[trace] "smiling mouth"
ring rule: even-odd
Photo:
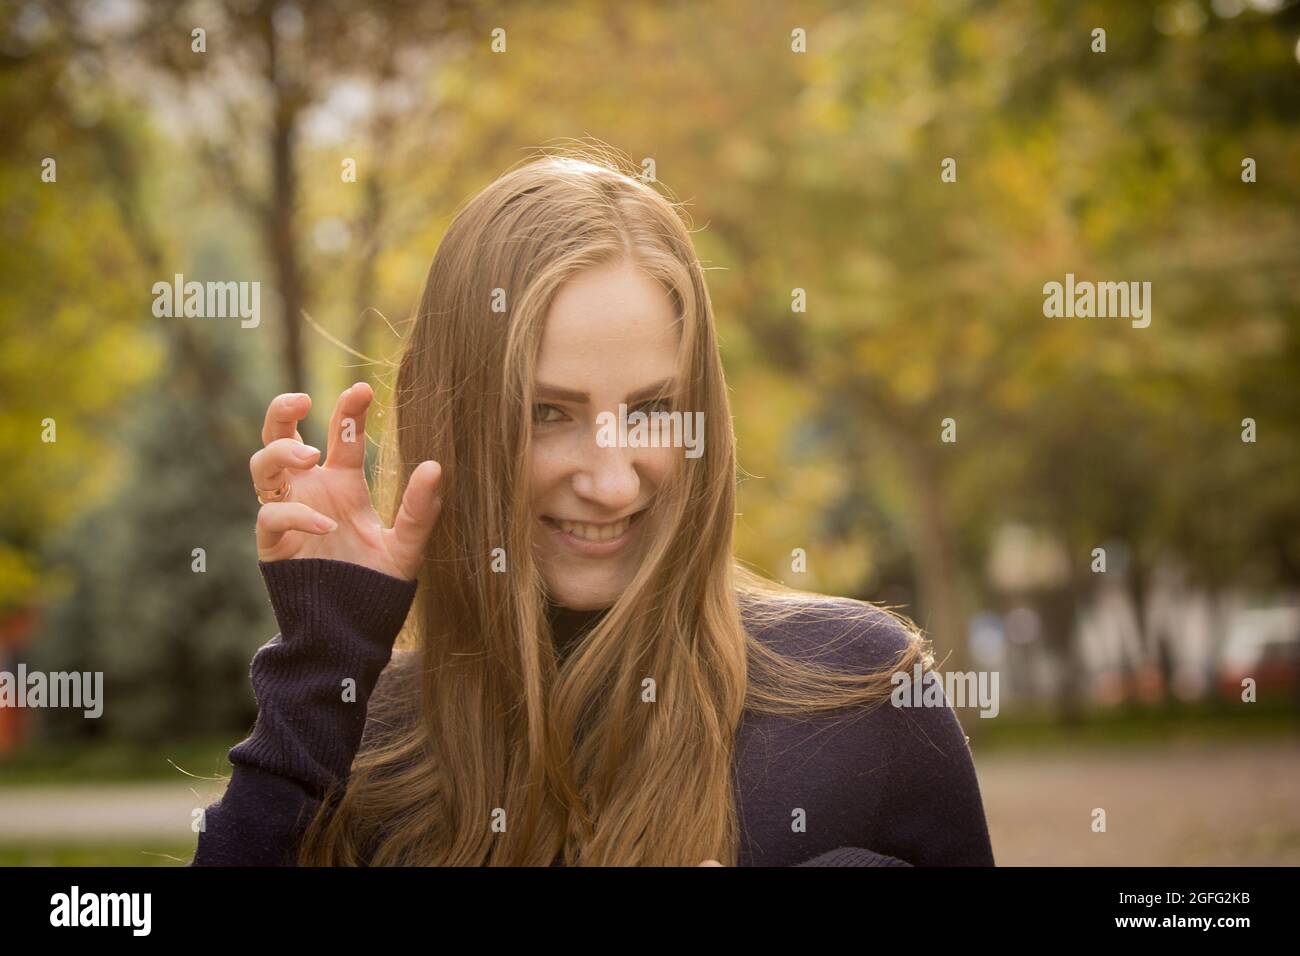
[[[593,542],[611,541],[622,537],[641,517],[646,512],[643,510],[614,522],[599,524],[571,521],[542,515],[543,522],[581,540]]]

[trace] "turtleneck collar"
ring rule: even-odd
[[[575,610],[547,599],[546,608],[558,654],[562,659],[582,636],[598,623],[608,611],[608,608],[589,610]]]

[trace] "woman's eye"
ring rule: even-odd
[[[532,418],[537,425],[562,421],[567,417],[562,409],[550,404],[535,404]],[[647,414],[670,411],[673,403],[671,398],[661,398],[644,402],[635,407],[633,411],[641,411]]]
[[[546,404],[538,404],[534,406],[533,417],[534,422],[540,424],[561,420],[557,417],[551,417],[551,412],[558,416],[563,415],[562,411],[554,405]]]

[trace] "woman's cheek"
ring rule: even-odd
[[[558,456],[552,442],[540,442],[534,437],[531,467],[532,498],[538,507],[552,491],[563,472],[562,456]]]

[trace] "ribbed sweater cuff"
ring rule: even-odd
[[[417,581],[404,581],[359,565],[326,559],[294,559],[259,564],[281,632],[257,652],[249,669],[259,713],[251,735],[228,752],[232,764],[254,767],[300,781],[318,798],[334,783],[346,780],[362,736],[368,699],[392,653],[392,648],[414,598]]]
[[[235,764],[223,797],[206,809],[192,866],[295,866],[300,839],[319,803],[311,799],[297,781],[244,764]]]
[[[811,859],[795,865],[800,866],[869,867],[909,867],[912,865],[897,858],[881,854],[870,850],[854,847],[840,847],[824,853]]]
[[[258,562],[282,634],[297,633],[326,620],[349,627],[363,640],[387,645],[389,651],[407,615],[416,590],[417,581],[405,581],[357,564],[327,559],[292,559],[276,562]]]

